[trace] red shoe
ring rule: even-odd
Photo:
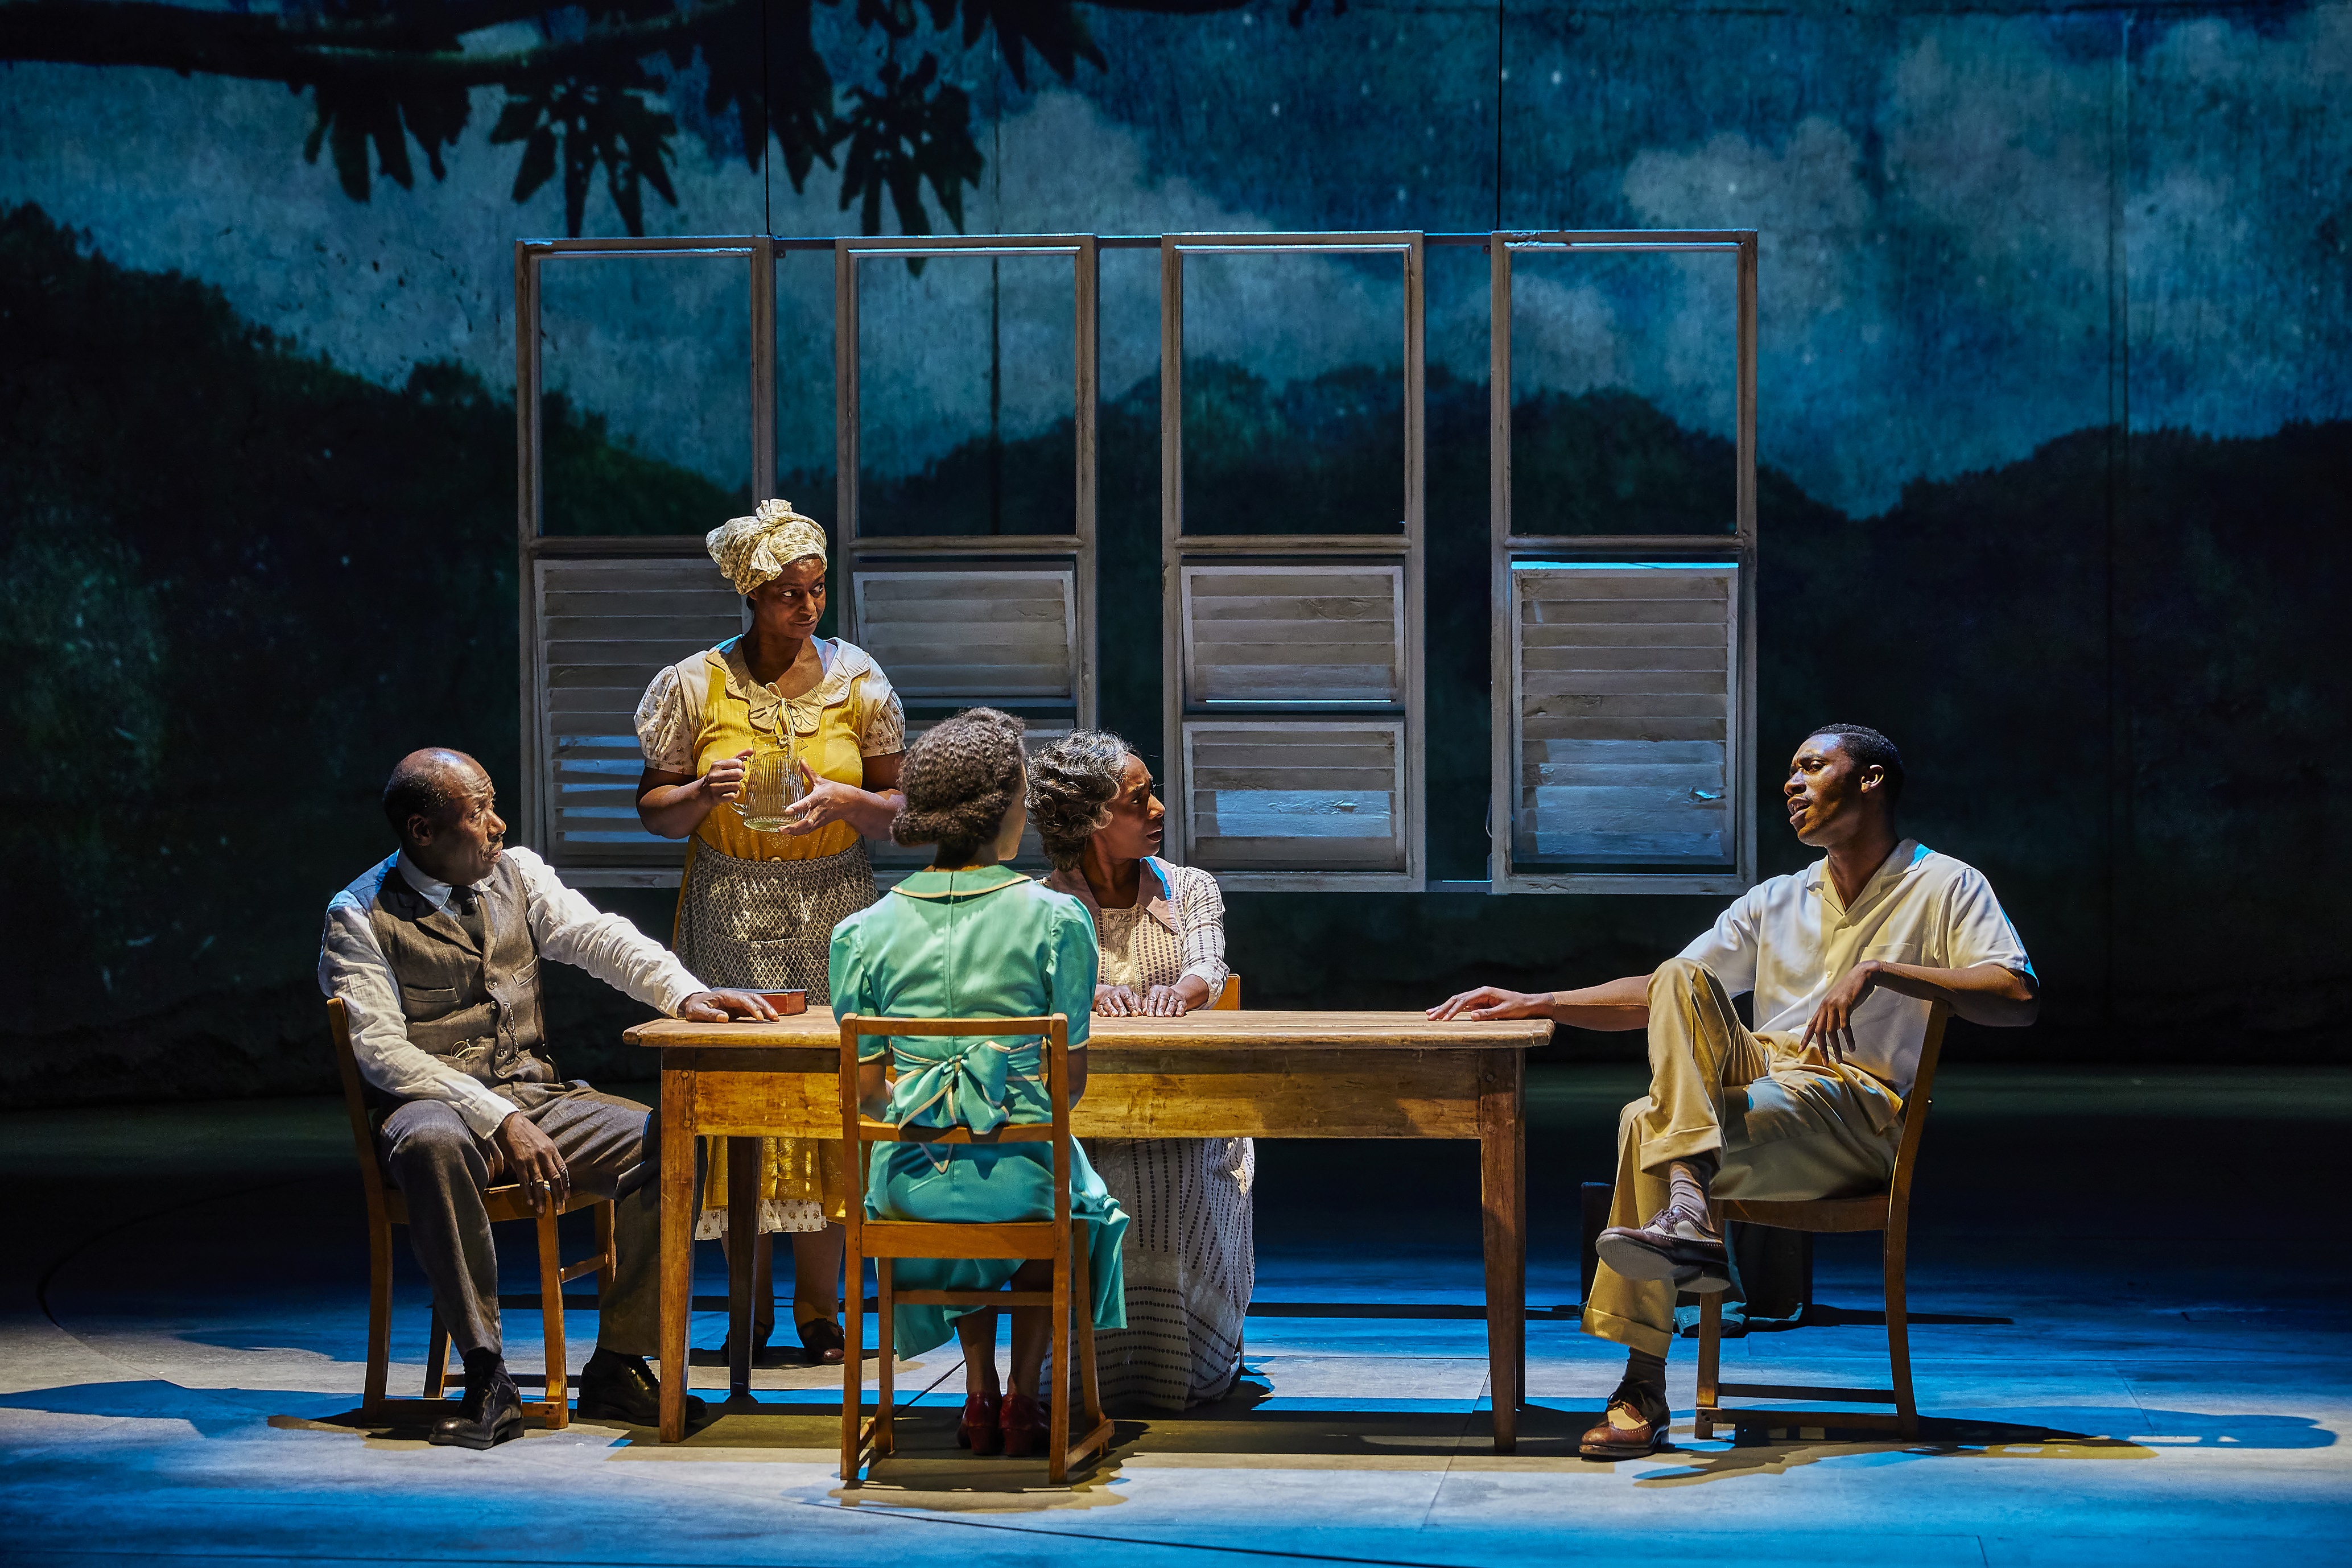
[[[1033,1397],[1014,1392],[1004,1395],[1001,1415],[1003,1452],[1008,1458],[1027,1458],[1041,1447],[1047,1433],[1047,1415],[1043,1406]]]
[[[970,1449],[977,1456],[992,1456],[1003,1451],[1003,1436],[1000,1425],[1000,1396],[990,1394],[969,1395],[956,1433],[959,1447]]]

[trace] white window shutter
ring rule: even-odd
[[[1192,707],[1337,703],[1402,706],[1403,684],[1403,569],[1401,564],[1291,565],[1187,565],[1181,570],[1185,700]]]
[[[1729,759],[1737,725],[1738,567],[1727,563],[1527,563],[1511,571],[1517,727],[1513,859],[1522,866],[1717,868],[1732,864],[1735,853]]]
[[[853,574],[854,612],[851,639],[872,656],[908,705],[1069,709],[1077,705],[1080,676],[1075,570],[1067,567],[1040,570],[927,570],[861,567]]]
[[[650,682],[661,668],[737,634],[742,627],[742,600],[706,558],[541,559],[536,564],[540,822],[547,858],[558,867],[675,868],[683,862],[684,843],[646,833],[636,817],[635,787],[643,764],[633,716]]]
[[[1408,868],[1403,720],[1324,721],[1286,719],[1278,722],[1187,720],[1182,733],[1192,863],[1213,869],[1402,872]]]

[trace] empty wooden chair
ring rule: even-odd
[[[458,1411],[458,1402],[445,1397],[449,1337],[436,1312],[433,1316],[422,1399],[387,1399],[393,1259],[392,1226],[408,1223],[404,1196],[387,1183],[351,1041],[348,1011],[341,998],[327,1002],[328,1017],[365,1194],[370,1250],[370,1321],[362,1418],[371,1422],[418,1419],[429,1422]],[[562,1293],[563,1284],[594,1271],[601,1293],[609,1295],[614,1270],[614,1216],[611,1200],[573,1194],[560,1212],[593,1209],[597,1251],[567,1267],[559,1253],[556,1210],[534,1215],[519,1184],[491,1186],[482,1195],[491,1221],[536,1221],[546,1370],[543,1400],[523,1403],[524,1415],[556,1429],[568,1425],[570,1412]]]
[[[1885,1319],[1891,1365],[1891,1388],[1721,1383],[1718,1379],[1721,1319],[1720,1294],[1702,1295],[1695,1437],[1710,1437],[1716,1424],[1889,1429],[1908,1439],[1918,1433],[1908,1342],[1906,1277],[1909,1194],[1949,1007],[1940,1002],[1932,1006],[1914,1081],[1906,1107],[1895,1163],[1886,1192],[1864,1196],[1794,1202],[1716,1201],[1717,1219],[1818,1233],[1883,1231]],[[1809,1409],[1731,1409],[1720,1404],[1725,1397],[1892,1405],[1894,1413]]]
[[[1097,1376],[1088,1250],[1074,1242],[1070,1192],[1068,1020],[1066,1016],[972,1019],[917,1019],[852,1015],[840,1017],[840,1089],[846,1175],[845,1270],[850,1353],[844,1366],[841,1475],[845,1487],[860,1486],[866,1459],[892,1453],[895,1306],[1048,1307],[1052,1312],[1050,1345],[1066,1350],[1070,1344],[1073,1300],[1076,1301],[1077,1352],[1084,1415],[1082,1436],[1072,1441],[1069,1382],[1057,1350],[1048,1399],[1047,1471],[1050,1483],[1064,1483],[1071,1467],[1108,1447],[1114,1426],[1101,1411]],[[1043,1036],[1050,1122],[1008,1122],[992,1132],[976,1134],[968,1128],[902,1126],[864,1117],[858,1097],[858,1041],[861,1037],[960,1037],[991,1035]],[[872,1220],[864,1215],[871,1144],[888,1142],[1049,1142],[1053,1158],[1054,1214],[1050,1220],[987,1223]],[[894,1259],[940,1258],[1051,1259],[1051,1290],[895,1290]],[[862,1423],[863,1291],[856,1287],[867,1257],[876,1260],[881,1353],[877,1415]]]

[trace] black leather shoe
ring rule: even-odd
[[[643,1357],[612,1355],[599,1350],[581,1373],[575,1415],[580,1418],[645,1427],[659,1426],[659,1385]],[[704,1400],[688,1394],[685,1402],[686,1427],[691,1431],[708,1424],[711,1417]]]
[[[796,1328],[803,1348],[802,1353],[805,1363],[810,1365],[842,1364],[846,1359],[845,1340],[837,1321],[831,1319],[816,1319],[799,1323]]]
[[[438,1446],[457,1446],[483,1451],[521,1435],[525,1424],[519,1390],[501,1366],[477,1386],[471,1377],[458,1414],[438,1420],[429,1431],[428,1443]]]

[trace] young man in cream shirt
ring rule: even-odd
[[[1882,1191],[1892,1173],[1903,1113],[1934,1002],[1979,1025],[2021,1027],[2034,1020],[2038,983],[2028,957],[1986,879],[1970,866],[1898,836],[1894,816],[1905,777],[1898,749],[1874,729],[1835,723],[1813,731],[1793,755],[1783,797],[1799,842],[1826,852],[1811,868],[1759,884],[1727,909],[1711,930],[1652,973],[1567,992],[1530,994],[1482,986],[1430,1009],[1432,1018],[1548,1017],[1592,1031],[1647,1029],[1652,1087],[1622,1113],[1611,1227],[1600,1238],[1601,1265],[1582,1316],[1585,1331],[1628,1347],[1628,1367],[1601,1423],[1585,1433],[1580,1450],[1590,1458],[1639,1458],[1664,1447],[1670,1418],[1663,1380],[1676,1291],[1719,1292],[1730,1285],[1729,1259],[1708,1198],[1784,1202]],[[1752,992],[1756,1030],[1741,1026],[1731,998]]]

